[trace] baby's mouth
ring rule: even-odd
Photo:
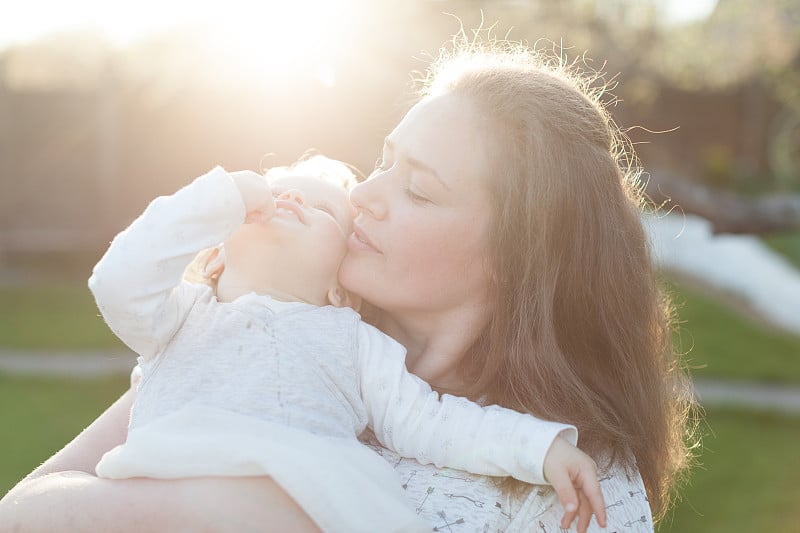
[[[301,208],[297,203],[289,201],[281,200],[275,200],[275,214],[289,214],[297,218],[300,222],[305,223],[305,218]]]

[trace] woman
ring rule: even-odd
[[[376,308],[371,321],[408,348],[407,367],[438,389],[578,426],[580,446],[597,460],[607,506],[608,529],[653,531],[653,521],[664,515],[675,476],[685,467],[689,455],[685,440],[689,402],[682,373],[676,367],[668,329],[669,310],[661,296],[639,216],[641,204],[634,171],[627,163],[614,127],[587,79],[519,45],[468,43],[442,55],[430,70],[421,99],[386,138],[383,156],[373,174],[350,193],[358,213],[339,281]],[[65,448],[12,490],[0,506],[0,529],[22,523],[24,531],[59,529],[175,529],[227,531],[315,529],[302,511],[268,478],[167,481],[130,480],[113,486],[90,475],[102,453],[124,440],[132,389]],[[393,463],[419,513],[438,528],[454,531],[554,531],[563,514],[549,488],[495,481],[399,459],[376,445],[376,450]],[[581,505],[578,531],[589,525],[588,505]]]

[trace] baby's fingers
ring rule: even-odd
[[[577,532],[582,533],[586,532],[590,523],[592,514],[592,508],[585,494],[582,491],[579,495],[580,500],[577,527]],[[599,517],[598,522],[599,524]]]
[[[588,528],[588,523],[591,517],[592,512],[594,512],[598,524],[602,527],[606,527],[606,517],[605,504],[600,485],[596,475],[596,470],[592,468],[591,475],[587,472],[581,476],[580,482],[581,494],[581,518],[583,519],[584,515],[583,511],[586,510],[586,525]],[[583,521],[582,519],[579,523],[579,532],[580,530],[580,525]]]
[[[561,521],[561,528],[568,529],[575,518],[578,510],[578,496],[568,472],[566,470],[551,474],[549,481],[554,489],[561,504],[565,511]]]

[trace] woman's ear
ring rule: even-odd
[[[356,311],[359,311],[361,304],[361,297],[346,290],[340,285],[338,283],[328,291],[327,298],[330,304],[337,307],[349,307]]]

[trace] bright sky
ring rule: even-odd
[[[245,0],[229,0],[223,4],[215,2],[210,5],[199,1],[133,0],[110,1],[106,0],[27,0],[17,2],[0,17],[0,50],[12,44],[28,42],[52,32],[80,29],[92,29],[101,32],[115,44],[124,45],[151,32],[183,22],[206,21],[224,21],[244,32],[263,33],[263,28],[276,13],[282,15],[282,21],[295,19],[297,23],[306,25],[310,22],[331,22],[335,10],[346,13],[348,5],[352,7],[352,1],[316,0],[272,0],[257,2]],[[664,0],[661,4],[665,16],[674,22],[684,22],[706,17],[713,9],[718,0]],[[308,14],[318,15],[311,19]],[[284,26],[284,31],[292,31]]]
[[[180,5],[166,3],[158,9],[158,2],[151,0],[142,0],[136,3],[142,6],[134,8],[132,1],[118,2],[107,2],[87,0],[71,0],[67,2],[56,0],[29,0],[25,2],[16,2],[13,9],[8,9],[0,21],[0,49],[9,45],[30,41],[53,32],[81,29],[101,30],[109,39],[124,45],[128,40],[138,37],[149,30],[172,24],[174,20],[179,20]]]
[[[335,11],[340,14],[346,14],[353,3],[349,0],[264,0],[257,2],[246,0],[229,0],[224,3],[180,0],[120,0],[116,1],[100,0],[27,0],[17,2],[13,9],[7,9],[0,19],[0,50],[12,44],[24,43],[54,32],[90,29],[101,32],[113,43],[123,45],[155,31],[181,24],[196,22],[212,22],[236,30],[239,34],[273,32],[282,30],[287,33],[292,30],[283,24],[278,29],[273,25],[275,20],[290,21],[305,27],[331,21]]]
[[[659,3],[665,17],[675,23],[680,23],[689,22],[707,17],[714,9],[718,0],[666,0]]]

